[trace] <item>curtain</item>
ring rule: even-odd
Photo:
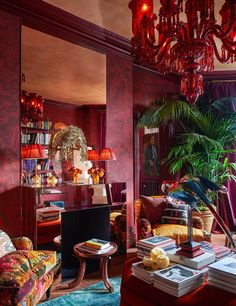
[[[236,98],[236,82],[218,81],[220,82],[209,82],[206,87],[206,91],[210,98],[214,99],[214,100],[219,98],[226,97],[235,96]],[[232,209],[231,214],[232,212],[232,217],[236,216],[236,184],[235,182],[231,180],[232,181],[228,181],[227,185],[228,191],[228,198],[230,202],[229,205],[230,209]],[[219,208],[219,213],[225,221],[229,228],[233,230],[233,224],[228,223],[230,222],[230,221],[225,214],[225,209],[219,205],[218,210]],[[230,153],[232,154],[228,154],[229,161],[232,162],[236,162],[236,153]],[[236,112],[236,105],[231,104],[231,108],[232,112]],[[220,204],[226,205],[226,203],[222,203]],[[236,148],[236,143],[235,145],[235,150]]]

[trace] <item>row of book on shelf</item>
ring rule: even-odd
[[[40,132],[36,133],[32,133],[24,134],[26,133],[21,133],[21,143],[24,144],[36,144],[49,145],[51,136],[51,134],[43,132]]]
[[[29,128],[42,129],[51,129],[52,127],[52,122],[47,120],[41,120],[43,121],[31,122],[23,123],[22,121],[21,126],[23,127]]]
[[[202,251],[204,249],[204,253],[196,257],[192,258],[178,254],[178,250],[173,239],[165,237],[156,236],[138,241],[137,246],[137,250],[138,258],[142,259],[146,256],[150,256],[151,250],[156,247],[160,247],[164,249],[171,263],[169,268],[157,270],[152,266],[152,267],[144,265],[143,261],[133,263],[131,269],[134,276],[146,282],[151,284],[155,287],[172,295],[178,297],[184,295],[198,287],[203,283],[204,278],[208,278],[208,283],[213,286],[221,288],[231,292],[236,292],[236,255],[235,251],[223,246],[204,241],[200,242]]]

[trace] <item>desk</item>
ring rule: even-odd
[[[217,306],[236,306],[236,295],[220,289],[211,286],[206,283],[197,289],[179,298],[174,297],[156,288],[149,284],[142,281],[136,277],[132,276],[131,267],[132,263],[141,260],[139,259],[131,259],[124,263],[123,272],[121,286],[121,295],[120,306],[136,306],[140,305],[145,306],[198,306],[206,306],[212,305]]]

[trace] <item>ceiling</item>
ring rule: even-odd
[[[106,56],[59,39],[25,27],[22,28],[22,70],[25,74],[26,80],[22,87],[31,92],[36,92],[48,99],[72,103],[80,105],[89,104],[106,104]],[[129,0],[45,0],[49,3],[111,31],[124,37],[130,39],[132,35],[131,30],[131,12],[128,8]],[[223,65],[215,61],[215,70],[236,70],[236,63]],[[221,7],[224,0],[216,0],[216,6]]]

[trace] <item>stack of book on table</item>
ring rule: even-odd
[[[132,275],[133,275],[138,278],[150,284],[153,284],[154,272],[158,270],[153,270],[153,268],[152,267],[148,267],[143,264],[143,261],[141,261],[139,262],[133,263],[131,267]]]
[[[165,250],[165,251],[176,248],[176,244],[175,240],[172,239],[167,237],[158,236],[154,236],[152,237],[140,240],[137,243],[137,254],[138,258],[142,258],[145,256],[150,256],[150,254],[151,250],[155,247],[159,247]]]
[[[113,248],[112,244],[108,241],[102,240],[103,239],[92,238],[92,239],[85,241],[83,245],[80,245],[80,250],[90,253],[95,254],[102,254],[107,252],[113,249]]]
[[[230,248],[216,244],[207,242],[206,241],[202,241],[201,243],[200,241],[201,246],[201,250],[202,249],[207,252],[216,254],[215,255],[215,259],[216,261],[221,259],[225,257],[231,257],[235,255],[236,255]]]
[[[236,259],[234,258],[228,257],[220,260],[214,263],[209,266],[208,279],[208,283],[213,286],[219,288],[220,288],[233,293],[236,293]]]
[[[167,293],[176,297],[182,296],[195,289],[200,287],[203,282],[203,272],[201,271],[188,268],[181,265],[174,265],[166,269],[160,270],[154,273],[154,287],[155,287]]]
[[[205,252],[202,254],[193,258],[192,258],[178,254],[176,251],[178,251],[178,249],[176,250],[169,250],[166,255],[169,257],[170,261],[195,269],[202,269],[215,261],[215,253]]]
[[[45,208],[40,208],[36,210],[36,215],[37,221],[41,222],[45,222],[49,221],[58,220],[60,217],[61,212],[64,211],[64,208],[56,207],[43,207]]]

